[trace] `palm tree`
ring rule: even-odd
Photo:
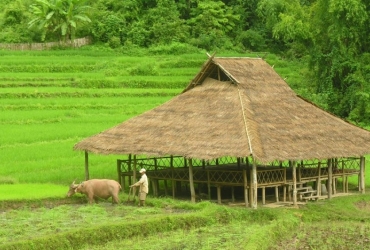
[[[42,35],[41,40],[44,41],[47,34],[50,33],[56,33],[60,40],[67,41],[65,40],[69,39],[73,40],[75,32],[77,28],[77,23],[91,22],[90,18],[87,16],[87,12],[90,7],[84,4],[85,0],[34,0],[35,2],[30,5],[31,13],[36,17],[28,23],[30,29],[36,24],[38,29],[42,30]]]

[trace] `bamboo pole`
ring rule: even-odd
[[[166,179],[162,181],[164,181],[164,190],[165,188],[164,192],[165,190],[165,194],[166,198],[168,194],[168,189],[167,180]]]
[[[192,159],[189,159],[189,178],[190,188],[191,198],[191,202],[195,203],[196,199],[195,198],[195,191],[193,179],[193,172]]]
[[[210,173],[208,169],[207,172],[207,183],[208,195],[208,199],[211,200],[211,188],[210,177]]]
[[[287,185],[284,185],[283,188],[283,201],[286,202],[286,195],[287,189]],[[284,180],[284,183],[287,183],[286,174],[286,168],[284,168],[284,178],[283,176]]]
[[[218,204],[221,204],[222,203],[221,196],[221,186],[218,185],[217,188],[217,196]]]
[[[171,172],[172,184],[172,195],[174,199],[175,197],[176,187],[176,183],[174,179],[174,171],[173,160],[172,160],[173,158],[171,154],[170,163]],[[184,165],[186,165],[186,160],[184,157]]]
[[[235,195],[234,186],[231,187],[232,189],[231,193],[232,191],[232,202],[235,202]]]
[[[294,161],[289,161],[289,165],[290,164],[292,168],[293,186],[293,206],[297,207],[297,187],[296,170],[296,162]]]
[[[247,177],[246,170],[243,170],[243,174],[244,186],[244,195],[245,205],[247,208],[249,204],[247,203],[249,203],[248,200],[248,190],[247,181]]]
[[[341,163],[342,167],[342,187],[343,193],[346,193],[345,181],[344,166],[344,161],[342,158],[342,165]]]
[[[278,186],[275,187],[275,192],[276,202],[279,202],[279,193]]]
[[[88,151],[85,151],[85,180],[89,180],[89,166],[88,155]]]
[[[320,196],[321,196],[321,163],[319,160],[318,165],[318,170],[317,185],[316,189],[317,191],[317,195]]]
[[[132,156],[133,155],[129,154],[128,161],[128,172],[130,172],[132,168]],[[130,187],[132,184],[132,177],[131,179],[128,175],[128,179],[129,185]]]
[[[253,183],[253,170],[252,168],[254,167],[251,167],[249,171],[250,178],[249,183],[250,183],[249,186],[249,193],[250,207],[253,207],[253,188],[254,190]]]
[[[252,201],[252,196],[251,198],[252,208],[257,209],[257,169],[256,162],[253,156],[252,158],[253,164],[252,173],[252,177],[253,183],[252,181],[253,187],[253,199]]]
[[[118,181],[121,186],[123,191],[124,191],[124,186],[122,182],[123,177],[122,179],[121,164],[121,160],[117,159],[117,167]]]
[[[361,185],[360,190],[362,194],[365,194],[365,158],[366,157],[362,156],[360,158],[360,178],[361,176],[360,180],[362,181],[360,181]]]
[[[133,181],[132,183],[136,183],[136,172],[137,162],[136,155],[134,155],[133,158],[133,178],[132,182]],[[136,187],[133,187],[133,194],[135,198],[136,191]]]
[[[332,170],[332,159],[328,159],[327,161],[328,169],[328,183],[327,187],[328,191],[327,189],[328,195],[328,199],[331,199],[332,197],[332,177],[333,179]]]

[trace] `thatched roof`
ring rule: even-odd
[[[280,160],[326,159],[330,158],[360,156],[370,153],[370,132],[349,123],[321,109],[296,95],[283,79],[264,60],[256,58],[215,58],[211,57],[206,63],[184,91],[169,101],[157,107],[98,134],[87,138],[74,145],[74,150],[84,150],[99,154],[131,154],[153,156],[164,156],[173,155],[208,160],[226,156],[242,157],[251,156],[263,163]]]

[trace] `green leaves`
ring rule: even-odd
[[[35,18],[31,20],[28,24],[30,28],[38,24],[38,29],[42,30],[42,40],[44,41],[47,34],[50,33],[55,35],[63,39],[64,41],[68,39],[73,39],[78,23],[91,22],[91,21],[87,15],[87,11],[89,10],[90,6],[83,5],[86,0],[35,0],[34,4],[30,5],[30,12]]]

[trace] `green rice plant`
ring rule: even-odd
[[[18,183],[18,179],[17,181],[16,179],[11,177],[3,176],[0,175],[0,185],[5,184],[16,184]]]
[[[80,98],[83,97],[98,97],[96,98],[105,97],[128,97],[143,96],[147,97],[156,96],[167,96],[172,97],[177,94],[181,92],[181,89],[119,89],[79,89],[68,87],[55,87],[41,88],[23,87],[21,91],[14,88],[2,88],[2,92],[0,94],[0,98],[19,98],[17,99],[26,98],[49,98],[72,97]]]
[[[60,198],[64,197],[68,190],[65,186],[48,183],[44,183],[40,184],[38,183],[30,184],[26,184],[18,183],[16,184],[0,184],[0,188],[1,198],[2,201],[12,200],[30,200],[35,199],[56,198]]]

